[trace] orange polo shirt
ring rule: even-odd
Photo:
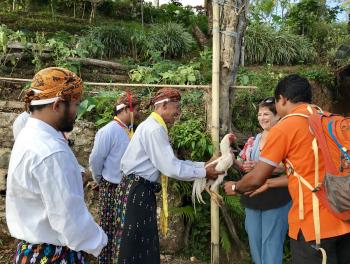
[[[295,171],[299,174],[314,187],[314,167],[315,169],[314,154],[312,148],[312,142],[314,138],[310,132],[308,122],[305,117],[293,116],[285,119],[274,126],[270,131],[268,135],[267,141],[261,153],[260,160],[276,167],[281,161],[285,162],[286,158],[293,164]],[[292,200],[292,206],[289,212],[288,218],[289,226],[289,236],[296,240],[298,233],[301,229],[306,241],[315,240],[315,234],[312,207],[312,194],[310,190],[302,184],[304,199],[304,220],[299,220],[299,202],[298,181],[296,176],[288,175],[288,187]],[[328,238],[350,233],[350,223],[341,220],[332,215],[321,203],[320,206],[320,220],[321,238]],[[322,182],[325,172],[324,163],[319,149],[319,181]],[[291,113],[302,113],[307,114],[307,104],[303,104],[296,106]]]

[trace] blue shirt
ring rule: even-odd
[[[93,179],[99,183],[102,177],[106,180],[110,182],[115,184],[119,184],[121,180],[120,166],[120,162],[123,155],[130,141],[129,137],[126,132],[124,128],[120,126],[117,122],[113,120],[99,130],[98,131],[95,137],[94,145],[89,159],[90,170],[91,170]]]
[[[204,162],[196,162],[180,160],[175,157],[173,150],[169,142],[169,139],[166,130],[151,116],[150,116],[138,126],[121,161],[121,170],[127,175],[134,173],[135,174],[153,182],[159,181],[160,172],[169,177],[181,180],[192,181],[198,178],[204,178],[206,175],[206,171],[204,167]]]

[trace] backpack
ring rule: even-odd
[[[350,119],[342,116],[323,111],[320,107],[312,105],[307,106],[308,113],[296,113],[285,116],[282,120],[291,116],[301,116],[307,118],[311,132],[314,136],[312,147],[314,153],[315,165],[315,180],[313,184],[308,182],[294,170],[293,164],[288,160],[286,160],[287,174],[292,175],[298,178],[299,190],[299,219],[304,219],[303,204],[303,198],[302,183],[312,192],[313,215],[316,241],[316,248],[321,250],[325,258],[325,252],[320,246],[320,231],[319,202],[325,207],[336,217],[344,221],[350,221]],[[325,175],[323,181],[319,183],[319,149],[324,161],[325,167]]]

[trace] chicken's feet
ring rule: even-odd
[[[215,191],[210,190],[209,187],[206,187],[205,189],[209,194],[216,204],[220,207],[224,204],[224,202],[223,198],[220,194]]]

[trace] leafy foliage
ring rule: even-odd
[[[325,55],[325,54],[329,48],[329,41],[332,42],[331,37],[329,33],[333,31],[331,23],[335,21],[336,17],[340,10],[340,6],[336,6],[331,8],[326,5],[326,1],[310,0],[301,0],[300,2],[292,6],[287,16],[286,23],[294,32],[298,34],[306,37],[312,42],[314,46],[320,54]]]
[[[78,115],[78,119],[82,118],[83,116],[87,119],[94,122],[97,127],[101,127],[111,121],[113,117],[115,103],[117,99],[121,94],[120,92],[103,92],[94,96],[88,97],[82,101],[79,107]]]
[[[201,160],[212,155],[213,149],[209,136],[205,131],[204,125],[202,120],[194,119],[188,119],[190,120],[181,123],[175,124],[170,133],[174,146],[180,151],[182,150],[184,154],[188,152],[191,154],[189,156],[191,160]]]
[[[312,45],[304,38],[286,31],[277,31],[270,26],[263,24],[254,24],[248,27],[245,41],[246,43],[246,58],[249,64],[255,64],[267,63],[276,64],[290,64],[310,62],[314,61],[316,53]]]
[[[166,24],[160,24],[152,28],[151,32],[150,37],[153,41],[154,49],[158,51],[163,51],[164,57],[168,58],[172,58],[181,57],[185,54],[191,51],[195,43],[193,37],[186,31],[184,27],[179,24],[174,23],[170,22]]]
[[[193,223],[197,217],[197,213],[196,215],[194,209],[192,206],[188,205],[189,206],[178,207],[174,207],[169,210],[170,213],[176,215],[180,216],[180,217],[184,218],[185,221]]]
[[[183,84],[197,84],[208,83],[211,79],[211,58],[212,54],[209,49],[206,49],[200,53],[200,57],[186,64],[182,64],[167,60],[160,60],[154,63],[150,66],[137,66],[129,72],[130,77],[131,81],[141,83],[148,83]]]

